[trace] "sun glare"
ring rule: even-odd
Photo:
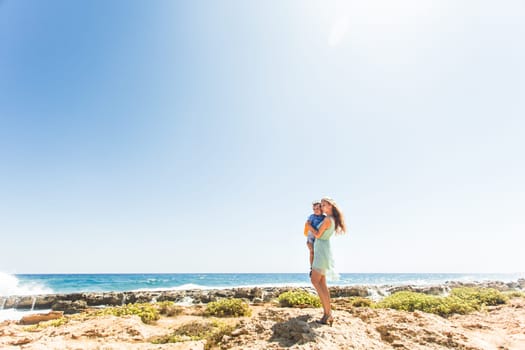
[[[366,1],[343,1],[337,2],[329,10],[332,14],[327,43],[331,46],[337,46],[347,42],[357,43],[364,41],[395,41],[410,35],[416,35],[436,17],[436,7],[435,2],[428,0],[370,0]]]

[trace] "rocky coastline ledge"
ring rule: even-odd
[[[176,303],[188,305],[195,304],[205,304],[223,298],[241,298],[253,304],[264,303],[276,298],[282,293],[298,287],[256,287],[242,288],[226,289],[201,289],[179,290],[146,291],[108,292],[89,292],[79,293],[0,297],[0,309],[33,310],[45,310],[62,311],[66,314],[76,313],[92,307],[117,306],[131,303],[172,301]],[[519,290],[525,290],[525,279],[520,279],[515,282],[488,281],[482,282],[464,282],[450,281],[443,284],[422,286],[412,285],[393,286],[389,285],[377,286],[334,286],[329,288],[332,297],[348,297],[357,296],[378,299],[399,291],[411,291],[434,295],[443,295],[449,292],[454,287],[472,287],[493,288],[500,291]],[[312,287],[299,287],[304,290],[315,292]]]
[[[174,291],[150,291],[58,294],[54,295],[0,297],[0,307],[33,308],[34,312],[18,321],[0,321],[0,348],[8,350],[101,350],[269,350],[332,350],[336,349],[373,350],[445,350],[449,349],[478,350],[525,350],[525,279],[510,283],[496,282],[462,283],[450,282],[433,286],[355,286],[331,288],[334,324],[330,326],[317,323],[322,314],[322,309],[314,304],[303,303],[299,306],[284,305],[274,299],[282,293],[297,287],[265,287]],[[380,305],[364,298],[380,298],[399,291],[411,291],[434,295],[451,294],[443,298],[413,293],[393,294],[389,299],[396,299],[396,295],[410,295],[406,302],[411,303],[415,294],[419,301],[440,300],[464,300],[452,295],[458,291],[475,292],[479,298],[501,294],[506,301],[489,302],[466,310],[455,309],[445,315],[419,309],[409,310]],[[218,304],[242,307],[243,312],[238,314],[211,313]],[[178,303],[135,304],[131,303],[172,301]],[[212,304],[208,302],[223,298],[240,298],[245,300],[225,299]],[[45,313],[35,311],[44,308],[58,310]],[[459,301],[454,307],[474,306]],[[483,287],[502,291],[484,290]],[[481,287],[474,289],[457,287]],[[305,294],[298,291],[289,294]],[[124,307],[108,307],[129,304]]]

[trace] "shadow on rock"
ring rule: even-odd
[[[302,344],[314,341],[317,336],[315,329],[322,326],[314,321],[317,320],[310,315],[303,315],[301,316],[295,317],[283,322],[275,323],[272,327],[273,334],[269,341],[272,342],[277,342],[284,347],[290,347],[296,344]]]

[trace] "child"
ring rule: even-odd
[[[311,267],[313,263],[314,253],[314,244],[315,238],[312,231],[316,230],[322,221],[324,220],[325,216],[322,212],[321,205],[321,201],[314,201],[312,204],[314,213],[309,216],[305,224],[304,235],[307,236],[307,246],[310,253],[309,257],[310,267],[310,277],[312,272]]]

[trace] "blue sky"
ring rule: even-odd
[[[315,199],[329,194],[342,206],[350,226],[349,234],[333,240],[337,267],[342,272],[524,272],[525,165],[523,160],[525,120],[525,5],[520,1],[385,0],[355,1],[83,1],[3,1],[0,9],[0,271],[13,273],[97,272],[307,272],[307,251],[301,229]]]

